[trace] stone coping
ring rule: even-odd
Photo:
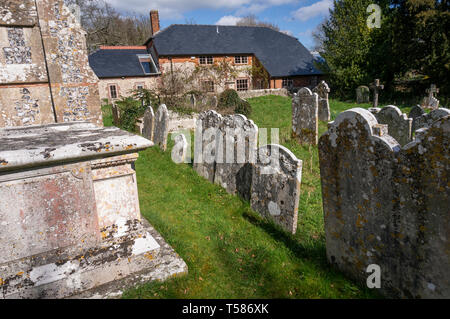
[[[115,127],[99,127],[87,122],[72,122],[55,124],[5,128],[0,130],[0,173],[9,170],[27,167],[45,166],[51,164],[62,163],[99,158],[134,152],[153,146],[153,142],[144,138],[119,129]]]

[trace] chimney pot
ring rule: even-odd
[[[151,31],[152,36],[156,34],[160,29],[159,14],[158,10],[151,10],[150,13]]]

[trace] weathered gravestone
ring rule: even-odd
[[[356,90],[356,100],[358,104],[365,103],[369,103],[370,101],[370,91],[368,87],[366,86],[359,86]]]
[[[167,144],[169,128],[169,114],[166,105],[162,104],[158,109],[155,115],[155,120],[153,138],[154,143],[160,147],[164,152],[167,148]]]
[[[328,95],[330,91],[328,84],[324,81],[321,81],[313,90],[312,92],[318,94],[318,119],[321,121],[330,121],[330,117],[331,117],[329,104]]]
[[[365,285],[370,274],[366,272],[369,265],[378,265],[381,270],[381,285],[380,292],[389,297],[418,298],[448,298],[450,294],[450,259],[448,255],[448,243],[450,239],[450,212],[448,208],[450,189],[448,178],[450,167],[450,116],[438,120],[429,127],[418,132],[415,141],[408,144],[403,148],[390,136],[386,135],[386,125],[378,124],[374,115],[365,109],[355,108],[339,114],[335,121],[329,124],[329,129],[319,140],[319,150],[327,255],[329,262]]]
[[[412,129],[413,133],[416,129],[415,128],[416,119],[420,117],[425,114],[425,112],[423,108],[419,105],[415,105],[417,106],[412,107],[408,115],[408,117],[413,119]]]
[[[142,133],[144,137],[148,139],[153,141],[153,137],[155,125],[155,115],[152,107],[148,106],[144,114],[143,121],[143,126]]]
[[[118,106],[114,103],[112,103],[111,106],[112,116],[113,124],[116,126],[120,126],[120,110]]]
[[[172,150],[171,157],[173,161],[177,164],[183,163],[186,161],[188,154],[188,148],[189,144],[184,134],[180,133],[181,134],[172,134],[172,139],[174,140],[175,144]]]
[[[102,121],[98,85],[98,79],[90,67],[88,61],[85,39],[85,33],[81,28],[79,22],[62,0],[9,0],[0,4],[0,127],[4,127],[76,121],[89,121],[98,125],[103,125]]]
[[[138,152],[152,145],[151,141],[115,128],[102,128],[90,123],[80,122],[0,129],[0,249],[0,298],[28,298],[103,297],[120,292],[129,285],[150,280],[161,280],[187,271],[186,265],[154,229],[141,218],[134,165]]]
[[[190,102],[193,107],[195,107],[197,102],[196,99],[196,98],[195,94],[190,94]]]
[[[211,110],[200,113],[196,123],[196,127],[194,147],[194,162],[193,166],[197,173],[212,182],[214,183],[216,159],[216,154],[220,149],[218,145],[220,138],[220,134],[219,127],[223,119],[222,115],[212,110]]]
[[[373,107],[377,107],[378,105],[379,92],[384,89],[384,85],[381,85],[379,79],[375,79],[374,81],[375,82],[370,85],[370,89],[374,90],[373,91]]]
[[[252,164],[256,162],[256,155],[258,132],[258,128],[253,121],[240,114],[224,116],[219,126],[220,132],[216,162],[214,182],[220,185],[232,194],[238,194],[244,199],[249,200],[250,196]]]
[[[379,124],[384,124],[388,125],[388,134],[394,138],[402,146],[408,143],[412,140],[412,123],[413,119],[408,117],[406,114],[402,113],[398,107],[391,105],[381,108],[372,108],[368,110],[375,116]]]
[[[425,91],[428,93],[428,96],[424,98],[422,105],[425,108],[434,110],[439,108],[439,101],[435,96],[435,94],[439,93],[439,89],[437,88],[435,84],[431,84],[430,88]]]
[[[416,131],[422,128],[426,128],[431,126],[434,122],[446,116],[450,115],[450,110],[445,108],[440,108],[438,109],[433,110],[429,113],[425,113],[421,116],[416,118],[415,121],[415,129]]]
[[[298,212],[300,189],[302,169],[302,161],[298,159],[285,147],[275,144],[269,144],[258,149],[258,159],[254,167],[252,175],[251,198],[250,202],[252,209],[259,213],[263,216],[270,219],[287,231],[291,233],[295,233],[297,228]]]
[[[292,137],[296,139],[301,144],[307,144],[316,145],[318,140],[318,95],[307,88],[303,88],[298,91],[298,94],[294,95],[292,102]]]

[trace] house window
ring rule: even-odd
[[[109,88],[110,93],[110,97],[113,99],[117,98],[117,89],[116,85],[110,85]]]
[[[144,89],[144,84],[142,83],[136,83],[135,86],[136,89],[139,90]]]
[[[248,89],[248,79],[237,79],[236,81],[236,85],[237,91],[247,91]]]
[[[202,82],[202,86],[204,91],[207,92],[212,92],[216,91],[214,89],[214,82],[210,80],[206,80]]]
[[[213,64],[213,56],[200,56],[199,59],[199,63],[204,65],[209,64]]]
[[[152,58],[151,55],[147,54],[141,54],[137,55],[138,58],[142,68],[144,72],[144,74],[154,74],[158,72],[158,71],[155,64],[154,63]]]
[[[282,81],[282,87],[284,88],[288,87],[292,87],[293,85],[293,80],[289,78],[283,78]]]
[[[235,56],[235,64],[247,64],[248,62],[248,57],[246,56]]]

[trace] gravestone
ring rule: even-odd
[[[413,119],[408,117],[406,114],[402,113],[398,107],[391,105],[381,108],[373,108],[369,109],[375,116],[379,124],[384,124],[388,125],[388,134],[394,138],[400,145],[404,145],[408,143],[412,140],[412,123]]]
[[[439,119],[429,127],[419,131],[414,141],[402,147],[390,136],[386,134],[386,125],[378,124],[375,116],[365,109],[355,108],[339,114],[335,121],[330,123],[328,131],[321,136],[319,143],[319,152],[327,257],[329,262],[362,284],[366,284],[369,275],[366,271],[370,265],[378,265],[381,270],[381,293],[388,297],[401,298],[445,298],[450,296],[450,261],[448,257],[449,227],[449,212],[448,207],[450,188],[447,179],[450,167],[450,115]]]
[[[187,140],[184,134],[181,133],[176,135],[172,134],[172,139],[174,140],[175,144],[172,150],[171,157],[174,162],[178,164],[185,162],[186,159],[188,155],[188,147],[189,145]]]
[[[82,121],[89,121],[97,125],[103,125],[102,121],[98,85],[98,79],[89,65],[85,40],[85,33],[82,29],[79,22],[62,0],[9,0],[0,4],[0,85],[0,127],[44,124],[59,122]]]
[[[302,169],[302,161],[298,159],[286,148],[280,145],[274,144],[269,144],[258,149],[258,160],[254,167],[252,176],[251,197],[250,203],[253,210],[270,219],[287,231],[294,234],[297,228],[298,212],[300,189]]]
[[[194,162],[193,166],[198,174],[213,183],[215,175],[216,154],[219,149],[218,145],[220,138],[220,132],[219,127],[223,119],[221,115],[213,110],[209,110],[200,113],[196,123],[194,151]]]
[[[142,133],[144,137],[148,139],[153,141],[153,137],[155,125],[155,115],[152,107],[149,105],[146,109],[143,120],[143,128]]]
[[[167,144],[169,129],[169,114],[166,105],[162,103],[155,114],[155,118],[153,138],[154,143],[160,147],[165,152],[167,148]]]
[[[428,96],[424,98],[422,105],[425,108],[433,110],[439,108],[439,101],[435,96],[435,94],[439,93],[439,89],[437,88],[435,84],[431,84],[430,88],[425,91],[428,93]]]
[[[419,105],[415,105],[417,106],[412,107],[408,115],[408,117],[413,119],[412,129],[413,133],[416,129],[415,126],[416,119],[420,117],[425,114],[425,112],[423,108]]]
[[[141,217],[134,164],[138,156],[137,152],[150,147],[152,143],[144,138],[113,127],[103,128],[84,122],[75,122],[0,129],[0,243],[0,298],[21,298],[106,297],[120,294],[126,287],[151,280],[162,280],[187,271],[187,266],[155,230]]]
[[[425,113],[421,116],[416,118],[415,123],[415,129],[416,131],[422,128],[426,128],[430,127],[433,123],[441,118],[445,117],[449,115],[450,115],[450,110],[445,108],[440,108],[438,109],[433,110],[429,113]]]
[[[113,122],[114,125],[118,127],[119,125],[120,127],[120,111],[118,107],[115,103],[112,103],[111,106]]]
[[[374,90],[373,91],[373,107],[377,107],[378,105],[378,103],[379,91],[384,89],[384,85],[381,85],[379,79],[375,79],[373,84],[371,84],[370,89]]]
[[[229,194],[238,194],[246,200],[250,200],[251,176],[252,171],[251,166],[256,160],[256,154],[258,134],[258,128],[253,121],[240,114],[224,116],[219,126],[220,134],[218,146],[222,150],[217,152],[216,162],[214,182],[226,189]]]
[[[318,119],[321,121],[330,121],[331,116],[330,111],[328,96],[330,90],[328,85],[325,81],[321,81],[313,90],[312,92],[318,94]]]
[[[197,106],[196,105],[196,98],[195,94],[190,94],[190,102],[193,107]]]
[[[218,105],[218,99],[216,95],[213,95],[212,98],[212,105],[215,109]]]
[[[299,144],[306,144],[317,145],[318,137],[318,95],[307,88],[301,88],[294,97],[292,103],[292,136]]]
[[[356,100],[358,104],[365,103],[369,103],[370,101],[370,91],[368,87],[366,86],[359,86],[356,90]]]

